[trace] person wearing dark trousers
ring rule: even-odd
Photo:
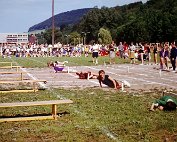
[[[174,43],[172,43],[171,46],[172,46],[170,56],[172,66],[173,68],[174,73],[176,68],[176,63],[177,51],[176,47]]]

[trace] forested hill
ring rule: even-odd
[[[71,24],[72,25],[78,23],[83,16],[88,13],[89,10],[90,12],[91,8],[86,8],[84,9],[79,9],[66,12],[55,15],[55,26],[57,27],[66,26]],[[39,30],[51,28],[52,22],[52,18],[50,18],[46,20],[29,28],[29,31]]]
[[[100,9],[96,9],[96,8],[92,10],[81,20],[77,30],[78,32],[83,31],[89,31],[90,33],[88,36],[88,42],[91,40],[95,40],[98,36],[99,29],[102,28],[106,29],[110,31],[113,38],[113,40],[119,41],[123,41],[132,42],[130,41],[139,42],[162,42],[167,41],[171,42],[172,41],[177,40],[177,0],[149,0],[145,3],[140,2],[132,3],[127,5],[114,7],[112,8],[103,7]]]
[[[170,42],[177,41],[177,0],[149,0],[145,3],[139,2],[131,3],[126,5],[113,7],[109,8],[110,7],[105,7],[99,8],[95,7],[91,9],[84,9],[76,10],[69,12],[63,13],[56,16],[56,25],[61,28],[60,32],[56,32],[56,37],[56,41],[63,41],[65,35],[70,35],[69,42],[74,40],[75,37],[79,38],[85,35],[86,43],[96,42],[103,43],[105,41],[110,41],[114,40],[117,44],[121,41],[125,41],[129,43],[133,41],[134,42],[166,42],[166,41]],[[30,31],[37,29],[43,29],[51,27],[51,18],[45,21],[30,28]],[[48,35],[47,43],[51,43],[51,29],[46,31],[44,35]],[[69,27],[68,24],[73,24]],[[107,40],[107,37],[112,39]]]

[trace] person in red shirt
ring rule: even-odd
[[[125,41],[123,45],[124,49],[124,59],[129,57],[128,52],[128,45]]]

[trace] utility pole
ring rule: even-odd
[[[52,47],[54,47],[54,27],[55,29],[54,20],[54,0],[52,0]]]
[[[86,43],[86,38],[87,34],[91,33],[89,32],[82,32],[83,36],[83,45],[87,44]]]

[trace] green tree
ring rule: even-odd
[[[76,45],[82,42],[82,38],[80,34],[77,32],[72,32],[70,35],[70,42],[72,45]]]
[[[87,32],[91,33],[87,35],[87,43],[90,41],[94,41],[105,42],[102,37],[98,37],[98,33],[100,28],[107,29],[110,31],[112,37],[115,42],[123,41],[130,42],[162,42],[167,41],[171,42],[172,41],[177,40],[177,23],[176,25],[177,17],[177,0],[149,0],[144,4],[141,2],[132,3],[127,5],[122,6],[118,6],[111,8],[106,7],[98,8],[94,8],[89,12],[81,19],[80,23],[73,26],[72,32],[77,31],[78,33]]]
[[[62,33],[59,29],[55,29],[54,32],[54,40],[55,38],[54,43],[59,43],[57,42],[63,43],[64,39],[64,37]],[[48,29],[48,30],[44,32],[44,37],[48,44],[52,44],[52,29]]]
[[[106,29],[102,28],[100,28],[99,33],[99,42],[103,42],[100,44],[110,44],[112,41],[112,39],[110,31]]]
[[[44,37],[44,33],[42,32],[40,33],[35,35],[37,39],[38,43],[39,44],[43,44],[47,43],[46,39]]]

